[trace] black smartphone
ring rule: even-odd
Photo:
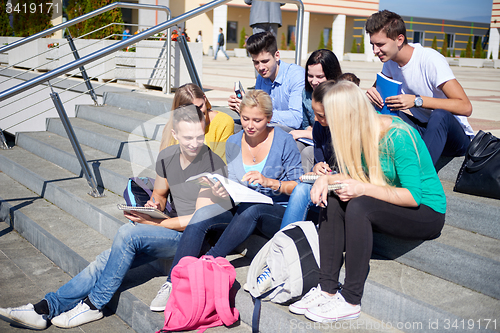
[[[240,81],[236,82],[235,81],[234,90],[234,91],[238,99],[242,99],[245,92]]]

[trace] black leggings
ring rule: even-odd
[[[336,293],[339,288],[339,273],[343,263],[343,253],[345,248],[345,280],[342,290],[342,295],[349,304],[360,304],[363,293],[364,286],[368,273],[373,243],[373,231],[379,232],[402,238],[423,240],[435,238],[440,232],[444,225],[445,215],[437,212],[424,204],[414,208],[397,206],[368,196],[357,197],[347,202],[340,201],[336,195],[328,196],[328,207],[321,210],[320,215],[319,237],[321,270],[320,275],[320,283],[322,290],[332,294]]]

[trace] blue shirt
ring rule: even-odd
[[[312,108],[312,91],[308,91],[304,89],[303,92],[302,97],[302,101],[303,117],[301,129],[307,129],[310,125],[311,127],[314,125],[315,121],[314,111]]]
[[[294,129],[300,129],[302,124],[302,93],[305,83],[305,70],[298,65],[286,63],[279,59],[279,67],[277,76],[273,83],[269,78],[265,79],[258,75],[256,82],[255,89],[261,89],[271,96],[273,107],[273,116],[270,123],[276,123],[290,127]]]
[[[293,137],[280,128],[275,127],[273,141],[269,152],[267,160],[261,174],[267,178],[283,181],[299,181],[299,177],[303,174],[303,169],[301,163],[301,156]],[[229,137],[226,143],[226,156],[228,164],[228,178],[272,198],[274,203],[285,204],[288,202],[289,196],[285,194],[281,194],[275,193],[272,189],[264,187],[260,185],[254,186],[242,181],[245,171],[242,158],[241,147],[241,142],[244,131],[241,131]]]

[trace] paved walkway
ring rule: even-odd
[[[500,137],[500,69],[483,68],[452,67],[453,72],[467,94],[473,105],[473,112],[469,121],[475,131],[483,130],[492,132],[495,136]],[[234,82],[240,80],[245,88],[254,86],[255,82],[254,70],[250,58],[231,58],[228,62],[224,57],[216,61],[206,55],[203,59],[203,67],[202,80],[204,89],[211,89],[206,94],[213,106],[227,106],[227,99],[233,90]],[[376,77],[376,73],[381,71],[382,62],[357,62],[341,61],[342,72],[351,72],[357,75],[361,80],[360,87],[365,90],[371,87]],[[293,59],[284,59],[288,62],[293,62]],[[304,67],[307,58],[301,62]]]

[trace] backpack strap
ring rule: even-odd
[[[234,307],[233,312],[229,305],[229,294],[231,282],[230,280],[230,276],[227,271],[216,262],[212,260],[212,266],[214,274],[214,278],[215,306],[217,313],[222,321],[226,326],[230,326],[236,322],[239,316],[239,312]]]
[[[189,279],[192,296],[192,311],[190,320],[188,322],[188,326],[192,325],[199,321],[203,313],[205,302],[205,290],[204,267],[204,261],[199,259],[194,262],[187,267],[188,269]]]

